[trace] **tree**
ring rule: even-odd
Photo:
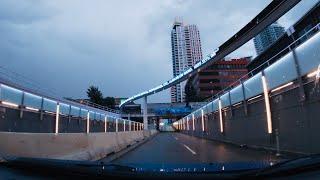
[[[103,104],[103,105],[113,109],[115,108],[115,101],[114,97],[105,97],[103,101],[104,101]]]
[[[103,101],[104,101],[102,93],[98,88],[99,87],[91,86],[87,89],[87,95],[91,102],[96,104],[103,105]]]
[[[185,95],[186,106],[189,107],[189,102],[199,102],[203,100],[199,97],[198,97],[195,89],[191,83],[187,83],[187,85],[185,87],[185,93],[186,97]]]

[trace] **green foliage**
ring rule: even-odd
[[[101,105],[103,102],[103,97],[102,92],[97,88],[99,87],[91,86],[87,89],[87,95],[91,102]]]
[[[197,95],[195,88],[191,85],[187,84],[185,87],[185,91],[186,97],[185,96],[186,106],[189,106],[189,102],[199,102],[203,100],[199,97]]]
[[[115,101],[114,97],[105,97],[104,100],[104,106],[106,106],[110,108],[113,108],[114,110],[115,106]]]
[[[89,99],[92,103],[98,104],[102,106],[106,106],[110,108],[115,108],[115,98],[113,97],[106,97],[104,98],[102,93],[99,89],[99,88],[94,86],[90,86],[87,90],[87,95]]]

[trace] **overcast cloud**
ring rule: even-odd
[[[96,85],[102,90],[105,96],[127,97],[156,86],[172,77],[171,52],[170,32],[173,21],[176,16],[182,17],[187,24],[195,24],[199,27],[202,44],[203,54],[206,55],[226,40],[242,27],[268,4],[271,0],[223,0],[219,1],[207,0],[178,0],[174,1],[168,0],[116,0],[112,1],[94,0],[89,1],[71,0],[38,1],[34,0],[0,0],[0,66],[18,73],[35,81],[41,86],[54,91],[61,97],[81,98],[86,96],[85,92],[88,85]],[[278,21],[287,27],[297,20],[305,10],[311,7],[317,0],[304,0],[301,4],[286,16]],[[253,46],[251,42],[231,55],[240,56],[254,55]],[[169,101],[169,91],[154,96],[151,101]]]

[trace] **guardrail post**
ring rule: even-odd
[[[241,86],[242,86],[243,100],[243,104],[245,115],[248,115],[248,110],[246,98],[245,92],[245,88],[242,80],[240,80]]]
[[[19,106],[20,110],[20,119],[24,118],[23,117],[23,110],[24,104],[25,92],[22,92],[21,105]]]
[[[195,121],[194,114],[192,114],[192,121],[193,131],[195,131]]]
[[[105,114],[104,123],[104,131],[106,134],[107,130],[107,116]]]
[[[59,121],[60,107],[59,103],[57,103],[56,108],[56,112],[55,127],[55,134],[58,134],[59,132]]]
[[[230,114],[231,118],[233,115],[233,110],[231,101],[231,97],[230,90],[228,92],[229,100]]]
[[[262,76],[261,78],[263,87],[265,103],[266,110],[267,120],[268,133],[271,134],[272,132],[272,123],[271,112],[269,99],[269,95],[268,88],[265,76],[264,71],[262,71]]]
[[[205,131],[204,126],[204,112],[202,108],[201,110],[201,121],[202,131],[204,132]]]
[[[223,133],[224,131],[223,121],[222,110],[221,100],[219,96],[219,103],[218,101],[219,109],[219,113],[220,127],[220,132]]]
[[[187,115],[187,121],[186,119],[187,123],[187,131],[189,131],[189,119]]]
[[[118,132],[118,118],[116,118],[116,132]]]
[[[71,119],[71,105],[69,105],[68,119],[68,123],[70,123]]]
[[[148,119],[147,104],[147,96],[144,96],[143,101],[143,119],[144,129],[147,130],[148,128]]]
[[[40,114],[40,120],[43,120],[43,111],[44,99],[45,98],[41,97],[41,101]]]
[[[86,128],[86,133],[89,133],[90,132],[89,127],[90,129],[90,113],[88,110],[87,115]]]
[[[291,49],[289,46],[289,50],[291,50],[293,57],[295,65],[295,68],[298,76],[297,80],[299,85],[299,101],[301,102],[305,101],[306,98],[304,89],[302,81],[301,73],[299,64],[295,50],[296,49]]]
[[[182,130],[186,130],[185,129],[184,119],[181,120],[182,126]]]

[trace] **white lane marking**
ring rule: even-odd
[[[191,148],[184,144],[183,145],[184,147],[189,150],[192,154],[196,155],[196,152],[191,149]]]

